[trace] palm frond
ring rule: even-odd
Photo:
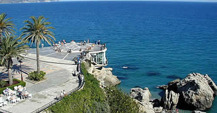
[[[25,53],[25,49],[26,50],[29,48],[28,45],[24,44],[27,42],[23,41],[22,41],[21,37],[15,38],[17,37],[11,36],[7,36],[9,37],[2,37],[1,40],[2,44],[1,42],[0,47],[1,47],[0,52],[1,64],[4,65],[8,65],[8,62],[12,63],[12,58],[19,56],[21,55],[19,54]]]
[[[24,37],[25,40],[29,40],[29,42],[33,43],[37,43],[37,42],[41,43],[41,41],[44,41],[50,45],[56,40],[54,36],[54,33],[48,30],[51,29],[55,29],[51,26],[48,26],[52,23],[46,21],[48,20],[45,17],[41,16],[40,16],[37,18],[33,16],[32,17],[31,15],[30,20],[23,21],[25,22],[25,26],[21,29],[22,31],[21,37]]]
[[[14,28],[14,25],[12,21],[11,20],[10,22],[11,18],[6,18],[7,15],[5,13],[1,13],[3,14],[0,14],[0,36],[3,36],[1,35],[5,36],[5,35],[9,36],[9,35],[14,33],[14,29],[13,31]]]

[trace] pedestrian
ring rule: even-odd
[[[66,96],[66,93],[64,89],[63,91],[63,95]]]
[[[63,40],[63,43],[66,44],[66,42],[67,41]]]
[[[63,92],[61,90],[60,97],[61,98],[65,97],[64,96]]]
[[[74,76],[76,76],[76,71],[74,71]]]

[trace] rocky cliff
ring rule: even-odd
[[[94,65],[89,63],[90,62],[85,62],[85,66],[88,72],[89,73],[93,75],[100,83],[101,88],[102,87],[113,86],[120,84],[121,81],[116,77],[118,76],[113,75],[112,72],[112,68],[106,68],[102,67],[101,69],[97,69]]]
[[[217,93],[217,87],[215,83],[213,81],[207,74],[205,75],[203,75],[199,73],[191,73],[183,79],[182,80],[178,79],[172,81],[167,84],[169,85],[164,85],[158,88],[164,89],[165,90],[165,94],[162,100],[162,103],[165,109],[175,109],[177,105],[181,108],[193,110],[204,110],[208,109],[212,107],[213,100]]]
[[[217,87],[215,83],[213,81],[207,74],[203,75],[199,73],[191,73],[181,80],[179,79],[174,80],[165,85],[164,85],[157,87],[164,90],[164,94],[161,99],[161,100],[156,99],[154,100],[150,100],[151,96],[151,94],[147,87],[143,89],[141,88],[132,88],[130,94],[131,97],[139,104],[140,112],[145,113],[160,113],[162,112],[167,113],[174,112],[178,109],[176,108],[183,109],[196,110],[195,113],[203,113],[205,112],[200,112],[206,110],[212,107],[212,105],[214,98],[217,94]],[[202,111],[197,111],[197,110],[201,110]]]
[[[150,102],[151,94],[148,88],[147,87],[143,89],[141,88],[132,88],[130,93],[131,99],[132,97],[137,104],[138,102],[140,112],[143,113],[155,113],[153,106],[154,105]]]

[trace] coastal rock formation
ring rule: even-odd
[[[154,107],[154,112],[157,113],[162,113],[163,109],[163,107]]]
[[[153,106],[151,102],[146,103],[142,102],[139,102],[139,111],[142,113],[155,113]]]
[[[217,86],[216,85],[210,77],[206,74],[205,77],[207,80],[209,84],[209,85],[212,89],[213,90],[215,95],[217,95]]]
[[[94,65],[90,64],[92,65],[90,67],[89,65],[87,69],[90,74],[94,75],[95,78],[99,81],[100,81],[100,85],[103,87],[110,86],[114,86],[118,84],[120,84],[120,80],[116,77],[118,76],[113,75],[112,72],[112,68],[106,68],[102,67],[102,69],[97,69]]]
[[[176,79],[174,80],[169,82],[168,85],[160,85],[156,87],[160,89],[166,90],[166,89],[175,91],[176,93],[177,87],[177,83],[181,81],[180,79]]]
[[[179,100],[182,105],[186,105],[189,109],[189,107],[193,109],[201,110],[205,110],[209,108],[211,108],[213,100],[214,100],[214,92],[205,76],[201,74],[197,73],[193,73],[191,74],[190,74],[184,79],[177,83],[177,91],[180,95],[180,100]]]
[[[131,97],[141,102],[149,102],[151,97],[151,94],[148,88],[147,87],[143,89],[141,88],[132,88],[130,94]]]
[[[131,91],[130,96],[138,103],[140,107],[140,111],[143,112],[149,113],[171,111],[175,110],[178,105],[180,109],[181,108],[193,110],[205,110],[211,108],[214,97],[217,93],[217,87],[216,85],[211,78],[207,75],[203,75],[199,73],[191,73],[185,78],[181,80],[180,79],[176,79],[170,82],[166,85],[162,85],[157,87],[166,91],[164,95],[161,99],[161,103],[160,101],[156,99],[151,102],[151,100],[150,102],[151,94],[148,88],[140,89],[142,88],[132,88]]]
[[[172,90],[168,92],[168,89],[167,91],[166,89],[165,94],[162,99],[163,104],[163,108],[165,109],[172,110],[176,109],[177,103],[178,105],[179,98],[179,94],[174,92],[173,90],[172,92]]]
[[[112,68],[104,68],[104,67],[98,72],[100,73],[95,73],[93,74],[97,77],[99,77],[103,75],[104,77],[103,82],[104,80],[104,85],[107,86],[114,86],[118,84],[120,84],[120,80],[116,77],[118,76],[113,75],[112,72]]]
[[[191,113],[205,113],[207,112],[198,111],[194,111]]]
[[[137,102],[139,106],[140,112],[145,113],[155,113],[153,106],[154,105],[150,102],[151,94],[148,88],[143,88],[145,89],[139,88],[132,88],[130,94],[131,97]]]
[[[216,85],[208,75],[203,75],[199,73],[191,73],[185,78],[181,80],[177,79],[173,81],[169,82],[167,87],[165,86],[160,87],[163,89],[164,88],[166,89],[165,93],[166,97],[171,97],[169,96],[176,98],[175,101],[171,100],[168,102],[167,98],[164,97],[163,102],[166,108],[171,107],[169,103],[173,101],[175,103],[179,105],[182,107],[189,109],[200,110],[205,110],[209,108],[211,108],[214,97],[216,95],[217,91],[217,87]],[[179,95],[179,101],[177,101],[178,95],[179,93],[180,97]]]

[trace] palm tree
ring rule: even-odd
[[[8,36],[14,32],[13,27],[14,29],[14,25],[11,20],[10,22],[10,19],[12,18],[6,18],[7,15],[5,13],[1,13],[3,14],[0,14],[0,37],[8,35]]]
[[[23,58],[22,53],[25,53],[25,49],[26,50],[28,49],[28,45],[25,45],[26,42],[21,40],[21,37],[17,38],[13,36],[9,36],[5,37],[1,37],[2,44],[1,42],[0,46],[1,46],[0,52],[1,64],[5,66],[7,68],[8,72],[9,80],[9,84],[12,85],[13,83],[12,74],[11,76],[10,70],[13,64],[13,62],[12,58],[16,58],[18,57]]]
[[[21,36],[24,36],[24,40],[27,40],[32,43],[30,44],[35,43],[36,45],[36,51],[37,67],[37,71],[38,75],[40,73],[39,58],[39,46],[42,40],[43,41],[47,42],[50,46],[52,41],[53,43],[55,39],[54,34],[54,33],[48,30],[53,29],[54,29],[53,27],[49,26],[51,23],[46,21],[48,20],[45,17],[41,16],[40,16],[37,18],[33,16],[32,16],[29,18],[33,21],[25,20],[27,21],[23,21],[27,24],[22,28],[23,31]]]

